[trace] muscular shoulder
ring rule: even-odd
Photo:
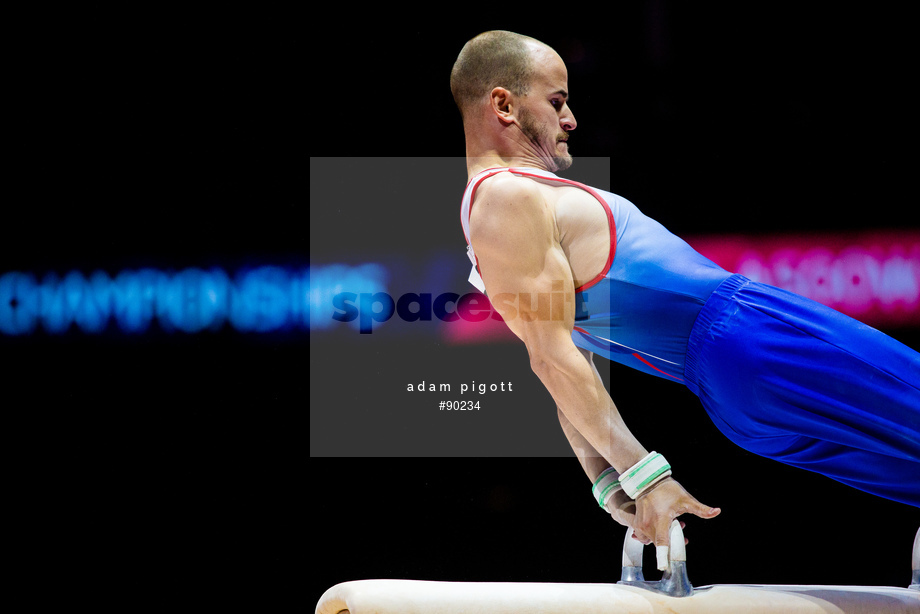
[[[516,175],[510,172],[501,172],[487,179],[481,183],[477,191],[476,203],[482,201],[498,203],[512,202],[516,200],[541,198],[539,187],[532,179]]]
[[[507,228],[509,224],[537,231],[553,230],[552,213],[543,193],[533,180],[508,173],[501,173],[484,181],[477,190],[470,216],[470,227],[471,235],[483,240]]]

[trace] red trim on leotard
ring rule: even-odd
[[[684,380],[678,377],[672,375],[656,367],[637,353],[633,353],[632,356],[645,364],[649,367],[662,374],[678,381],[683,382]],[[581,333],[589,337],[594,337],[589,332],[578,326],[574,326],[573,330]]]
[[[581,292],[593,286],[606,276],[614,259],[616,248],[616,226],[610,207],[594,189],[584,184],[567,179],[556,177],[547,177],[537,174],[529,173],[524,170],[513,167],[505,167],[498,169],[489,169],[495,172],[482,171],[488,173],[478,179],[471,192],[470,199],[469,215],[471,216],[472,208],[475,198],[475,192],[482,181],[501,172],[511,172],[515,174],[541,180],[556,181],[583,189],[593,196],[602,206],[608,219],[608,227],[610,231],[610,247],[607,261],[602,271],[590,281],[575,289],[575,292]],[[466,235],[467,243],[471,245],[470,238]],[[476,266],[479,270],[478,259],[476,256]]]
[[[632,356],[639,360],[648,366],[656,371],[661,373],[669,377],[678,381],[683,382],[684,380],[678,377],[672,375],[656,367],[646,360],[641,356],[637,353],[633,353]]]

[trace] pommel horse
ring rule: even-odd
[[[658,581],[646,581],[642,569],[643,545],[632,537],[629,529],[624,542],[620,581],[610,584],[583,583],[450,582],[389,579],[348,581],[333,586],[324,593],[316,607],[316,614],[569,614],[573,612],[591,612],[595,614],[729,614],[828,613],[863,614],[920,613],[920,529],[914,537],[911,584],[907,587],[796,585],[715,585],[696,588],[689,582],[683,533],[676,520],[670,527],[668,566]]]

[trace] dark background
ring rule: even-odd
[[[919,219],[909,191],[916,159],[908,82],[915,60],[915,45],[901,26],[904,15],[813,5],[809,8],[691,7],[669,1],[614,8],[602,18],[561,8],[538,17],[452,18],[434,27],[405,14],[393,17],[394,28],[345,29],[324,51],[348,62],[321,62],[323,99],[335,98],[335,140],[321,142],[318,155],[457,156],[463,149],[462,129],[448,89],[449,68],[464,41],[485,29],[512,29],[541,39],[560,51],[569,69],[570,104],[579,123],[569,143],[576,158],[610,157],[610,189],[625,196],[678,234],[800,232],[917,228]],[[348,443],[366,435],[374,448],[413,458],[364,459],[310,458],[323,532],[335,533],[332,546],[314,542],[322,573],[314,577],[317,595],[337,582],[368,578],[489,581],[610,582],[618,579],[622,531],[588,500],[588,484],[574,458],[547,458],[527,447],[537,433],[547,436],[547,457],[564,448],[548,396],[528,370],[525,349],[515,344],[453,349],[405,338],[382,352],[383,330],[373,343],[353,335],[310,359],[324,377],[349,364],[338,393],[341,426],[331,441],[316,434],[317,448],[344,456],[361,455],[364,448]],[[684,389],[598,362],[615,399],[638,438],[675,457],[686,485],[701,501],[724,508],[717,521],[688,520],[690,578],[693,583],[906,584],[909,549],[920,520],[916,511],[743,452],[719,434]],[[387,381],[405,382],[410,374],[436,372],[449,381],[500,376],[529,386],[504,413],[530,414],[524,428],[484,429],[469,437],[469,422],[450,426],[473,458],[440,458],[449,443],[433,425],[427,438],[405,439],[391,428],[400,411],[417,409],[407,395],[385,389]],[[382,198],[351,221],[347,231],[363,254],[388,254],[401,249],[447,249],[441,227],[454,233],[460,293],[468,272],[454,202],[410,208],[401,198]],[[346,258],[331,246],[340,223],[321,226],[331,259]],[[917,328],[886,331],[915,348],[920,347]],[[325,199],[310,215],[323,221],[340,217]],[[859,565],[859,554],[877,554],[878,567]],[[676,416],[680,427],[661,429],[661,415]],[[369,188],[356,182],[341,194],[365,194]],[[523,448],[522,458],[496,458]],[[328,409],[314,404],[310,416]]]
[[[917,227],[911,190],[917,154],[909,85],[916,57],[905,14],[834,6],[747,8],[650,2],[612,10],[604,19],[559,7],[530,16],[478,17],[394,8],[377,12],[239,10],[153,11],[86,8],[24,22],[11,61],[7,199],[0,228],[2,270],[55,272],[271,263],[310,265],[317,255],[307,239],[316,204],[307,197],[309,157],[462,157],[463,132],[447,86],[451,63],[466,39],[486,29],[507,28],[531,35],[555,47],[568,62],[571,105],[579,124],[570,145],[579,158],[610,158],[610,186],[679,234]],[[10,492],[16,576],[37,600],[61,596],[92,604],[116,603],[131,610],[307,610],[336,582],[363,578],[607,582],[618,578],[622,532],[592,504],[587,481],[574,458],[515,454],[511,435],[507,457],[445,458],[426,441],[394,458],[365,457],[344,431],[337,457],[309,457],[307,415],[317,403],[354,409],[342,387],[330,387],[313,370],[336,364],[354,394],[370,369],[403,361],[407,379],[432,355],[437,362],[477,360],[476,347],[451,357],[431,339],[382,340],[364,348],[312,339],[304,332],[259,337],[227,331],[185,336],[153,331],[141,337],[72,333],[0,339],[5,383]],[[643,379],[613,392],[638,437],[666,453],[687,486],[704,502],[723,507],[723,517],[709,522],[688,520],[690,578],[695,583],[907,584],[916,511],[734,449],[695,409],[685,390]],[[554,411],[526,365],[523,347],[500,345],[481,349],[509,371],[501,378],[530,383],[535,421],[551,425]],[[461,186],[445,186],[444,225],[405,249],[409,255],[453,242],[464,278],[468,269],[455,213]],[[389,248],[383,220],[360,208],[351,219],[362,255]],[[687,413],[679,431],[659,429],[658,409]],[[402,396],[370,391],[383,411],[394,411]],[[887,331],[914,348],[920,347],[917,328]],[[631,375],[601,368],[613,382]]]

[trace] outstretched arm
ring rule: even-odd
[[[483,183],[480,187],[470,221],[470,237],[491,302],[514,334],[524,342],[529,354],[531,367],[571,423],[609,464],[622,472],[648,453],[627,428],[607,391],[571,338],[575,315],[574,282],[569,263],[557,238],[553,214],[534,181],[503,173]]]
[[[480,188],[470,221],[470,237],[491,302],[514,334],[524,342],[529,354],[531,367],[554,399],[562,415],[590,448],[609,466],[621,473],[647,455],[647,451],[629,430],[593,367],[572,340],[575,306],[573,272],[558,240],[553,213],[532,181],[504,173],[485,182]],[[670,521],[684,512],[709,518],[720,512],[696,502],[674,479],[666,479],[637,500],[636,534],[640,539],[666,546]],[[588,473],[599,466],[599,461],[593,460],[585,467]]]
[[[591,446],[588,442],[566,417],[561,408],[557,406],[557,415],[564,433],[589,480],[593,484],[601,474],[610,467],[609,462]],[[636,523],[636,505],[622,490],[617,490],[609,500],[606,508],[614,520],[626,527],[634,527]],[[591,366],[596,379],[600,380],[600,376],[593,362],[593,354],[586,350],[579,348],[580,353]]]

